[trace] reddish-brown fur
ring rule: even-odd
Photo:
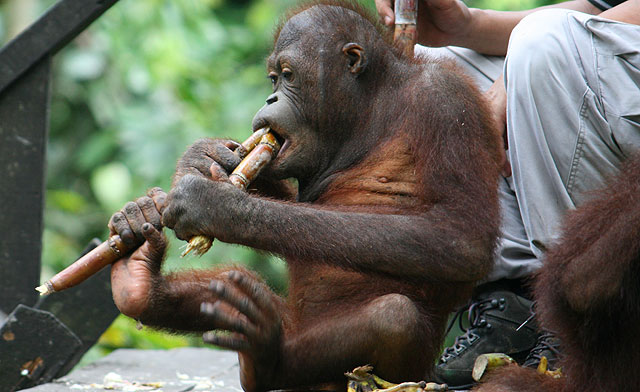
[[[252,340],[236,334],[225,340],[210,340],[216,344],[240,351],[242,382],[248,391],[332,382],[344,385],[343,372],[371,362],[379,375],[395,381],[418,380],[428,376],[440,350],[446,318],[490,268],[499,222],[497,183],[502,156],[500,140],[481,94],[453,63],[442,60],[406,60],[379,35],[380,27],[371,17],[357,18],[363,11],[353,4],[330,2],[331,6],[313,4],[294,11],[298,25],[278,29],[275,51],[268,60],[270,69],[281,71],[280,54],[285,51],[297,85],[284,92],[287,80],[282,73],[272,96],[253,122],[256,128],[267,125],[282,136],[304,141],[293,157],[275,159],[264,176],[299,179],[298,200],[271,199],[243,193],[225,183],[197,176],[208,172],[211,159],[224,166],[218,141],[205,141],[187,152],[179,164],[174,188],[170,194],[163,219],[182,239],[200,234],[285,256],[290,272],[289,294],[286,303],[260,283],[255,284],[257,294],[245,293],[255,303],[257,297],[273,300],[276,315],[256,328],[268,332]],[[219,319],[194,313],[201,302],[216,302],[216,295],[204,289],[210,279],[221,280],[230,291],[235,285],[229,274],[213,271],[187,275],[177,275],[161,282],[152,307],[144,315],[143,322],[183,330],[204,330],[217,327]],[[367,70],[357,75],[349,70],[350,59],[340,50],[345,43],[357,41],[364,49]],[[219,310],[218,314],[244,321],[241,312]],[[317,48],[326,48],[325,57],[313,61]],[[247,281],[258,282],[257,278],[238,268]],[[291,112],[305,115],[291,121]]]
[[[535,280],[535,294],[540,321],[543,327],[556,333],[562,342],[563,357],[561,365],[564,376],[560,381],[553,382],[527,369],[506,369],[493,375],[491,382],[478,389],[484,392],[560,391],[565,392],[610,391],[640,391],[640,336],[639,332],[640,320],[640,156],[629,161],[603,191],[594,194],[594,198],[568,215],[561,240],[547,253],[544,266]]]

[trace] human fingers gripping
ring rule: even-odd
[[[395,17],[393,9],[393,4],[392,0],[375,0],[376,9],[383,23],[387,26],[393,25],[395,21]]]
[[[456,2],[458,0],[424,0],[423,3],[431,8],[436,9],[445,9],[450,8],[452,4]]]
[[[448,38],[448,42],[470,33],[471,23],[471,16],[470,11],[466,4],[460,0],[425,0],[423,6],[418,8],[418,23],[421,24],[420,19],[426,16],[420,11],[424,11],[429,15],[427,18],[437,29],[442,34]]]

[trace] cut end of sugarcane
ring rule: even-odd
[[[516,362],[512,358],[505,354],[501,353],[489,353],[480,355],[476,359],[472,371],[472,377],[476,382],[480,382],[483,376],[488,372],[494,369],[505,366]]]
[[[184,257],[190,253],[197,256],[201,256],[207,252],[211,248],[213,241],[205,236],[194,236],[187,244],[185,249],[181,255],[181,257]]]
[[[47,295],[52,293],[55,292],[50,282],[48,281],[42,285],[35,288],[35,290],[39,292],[41,296]]]

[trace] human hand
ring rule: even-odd
[[[395,19],[394,9],[392,0],[375,0],[375,3],[378,14],[380,17],[383,24],[387,26],[393,26]]]
[[[458,0],[425,0],[419,2],[417,26],[418,34],[418,42],[428,46],[445,46],[455,44],[463,37],[469,33],[471,24],[471,14],[467,6],[462,2]],[[383,23],[388,26],[392,26],[395,22],[395,18],[392,0],[375,0],[377,10]]]
[[[178,162],[173,180],[173,185],[177,184],[184,175],[191,174],[212,179],[212,172],[228,174],[240,163],[241,159],[239,155],[234,152],[239,148],[242,148],[240,144],[228,139],[219,139],[203,138],[190,145]]]
[[[112,293],[115,304],[122,313],[133,318],[137,318],[149,307],[151,298],[160,278],[161,263],[164,257],[167,242],[165,237],[162,233],[161,213],[166,195],[160,188],[152,188],[147,195],[125,205],[122,210],[113,214],[109,223],[110,235],[118,234],[126,245],[132,248],[141,244],[133,253],[120,259],[112,265],[111,274]]]
[[[511,167],[504,151],[508,149],[508,143],[506,130],[507,126],[506,122],[507,118],[506,112],[507,102],[507,96],[504,84],[503,75],[500,75],[489,89],[485,92],[485,96],[490,106],[491,113],[497,125],[497,130],[503,143],[502,170],[503,176],[507,177],[511,176]]]

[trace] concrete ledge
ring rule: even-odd
[[[239,380],[239,367],[236,353],[206,348],[180,348],[169,350],[144,350],[120,349],[103,358],[53,382],[25,390],[31,392],[74,392],[85,391],[89,392],[120,391],[152,391],[175,392],[202,391],[228,391],[233,392],[242,391]]]

